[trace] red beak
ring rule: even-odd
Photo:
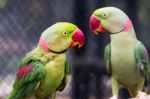
[[[98,32],[105,32],[105,30],[101,24],[101,21],[95,16],[93,14],[90,18],[89,24],[91,31],[95,33],[96,34],[98,34]]]
[[[84,34],[81,30],[77,28],[73,33],[72,39],[73,41],[70,46],[73,47],[77,45],[79,45],[79,48],[83,46],[85,43],[85,39]]]

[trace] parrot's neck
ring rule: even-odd
[[[134,28],[133,28],[133,25],[130,19],[127,19],[127,21],[125,22],[124,27],[119,31],[118,32],[110,33],[110,35],[118,34],[123,32],[132,33],[135,36]],[[131,31],[131,30],[133,30]],[[132,32],[133,31],[133,32]]]
[[[50,50],[47,43],[44,38],[45,37],[41,36],[39,42],[39,46],[44,50],[47,52],[50,52]]]
[[[44,49],[43,50],[43,46],[42,48],[39,44],[37,47],[30,52],[29,53],[29,54],[34,55],[40,57],[47,55],[53,55],[51,56],[55,55],[53,56],[58,55],[59,55],[58,53],[50,52],[49,52]],[[64,54],[65,53],[60,53],[60,54]]]
[[[130,37],[134,39],[136,39],[136,36],[134,28],[132,23],[130,19],[128,19],[125,23],[124,28],[119,32],[114,33],[110,33],[111,35],[110,34],[111,38],[114,38],[115,36],[119,37],[120,36],[126,36],[124,38],[128,39]]]
[[[35,49],[30,52],[30,53],[35,55],[38,56],[42,56],[48,54],[50,52],[45,51],[43,48],[38,45]]]
[[[133,26],[132,27],[132,28],[127,31],[129,32],[126,32],[124,31],[117,34],[110,35],[111,40],[111,44],[117,46],[118,46],[122,47],[120,46],[124,47],[129,45],[132,44],[134,45],[137,40]]]
[[[65,53],[58,54],[56,53],[50,52],[46,52],[42,47],[38,45],[35,49],[28,53],[28,56],[31,56],[37,59],[39,59],[45,64],[51,60],[53,60],[57,58],[59,58],[59,56],[61,56],[65,57]]]
[[[67,49],[60,52],[57,52],[50,49],[47,42],[45,40],[43,36],[41,36],[39,41],[39,45],[38,46],[42,48],[42,49],[48,53],[54,53],[59,54],[64,53],[68,50]]]

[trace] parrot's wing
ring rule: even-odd
[[[40,80],[43,78],[44,78],[45,74],[45,68],[43,63],[39,60],[33,59],[35,60],[30,59],[32,60],[25,61],[27,62],[26,65],[22,66],[20,66],[18,70],[16,75],[16,79],[13,87],[13,90],[9,96],[9,98],[7,99],[21,99],[26,96],[29,95],[31,95],[36,88],[38,87],[39,81]]]
[[[66,62],[65,63],[65,72],[64,70],[65,74],[60,86],[57,88],[57,90],[62,91],[66,86],[68,82],[69,77],[71,70],[71,69],[70,65]]]
[[[106,69],[109,75],[110,74],[111,76],[111,71],[112,73],[111,68],[111,45],[109,44],[105,47],[104,56],[104,57]]]
[[[135,46],[135,55],[138,68],[141,73],[142,71],[142,74],[146,77],[144,78],[149,78],[150,76],[150,66],[148,54],[146,49],[143,44],[139,41],[138,40]]]

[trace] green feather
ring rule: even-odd
[[[138,40],[135,46],[135,52],[136,62],[137,60],[139,70],[141,71],[146,78],[149,78],[150,76],[150,66],[148,54],[146,49],[143,44],[139,41]]]
[[[105,47],[104,56],[106,69],[109,75],[110,73],[111,75],[112,70],[111,72],[111,45],[109,44]]]
[[[13,90],[7,99],[23,99],[23,97],[30,95],[31,95],[31,94],[36,88],[39,81],[40,80],[43,78],[44,78],[45,74],[45,69],[43,63],[41,61],[37,60],[33,59],[35,60],[30,59],[32,60],[25,61],[29,64],[32,64],[32,69],[29,74],[26,75],[21,77],[22,78],[16,78],[13,88]]]
[[[65,87],[67,84],[69,78],[70,72],[71,74],[71,69],[70,65],[66,62],[65,63],[65,72],[64,70],[65,74],[65,75],[61,83],[61,84],[57,89],[57,90],[62,91]]]

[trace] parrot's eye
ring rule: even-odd
[[[105,19],[107,16],[107,15],[108,14],[104,13],[102,14]]]
[[[63,35],[67,35],[67,32],[65,31],[64,30]]]

